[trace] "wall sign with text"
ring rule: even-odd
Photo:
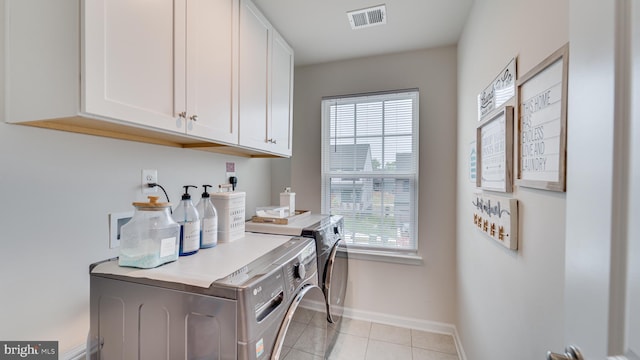
[[[522,186],[561,192],[566,191],[566,147],[568,56],[569,47],[568,44],[558,50],[520,79],[517,86],[518,122],[517,147],[518,151],[517,162],[517,184]]]
[[[480,231],[502,245],[513,250],[518,250],[518,200],[514,199],[489,196],[484,194],[476,193],[472,202],[473,212],[473,225]]]
[[[515,95],[516,71],[516,60],[514,57],[494,80],[479,94],[477,99],[478,113],[478,121],[484,121],[494,110],[499,108]]]
[[[476,186],[486,190],[505,192],[512,192],[513,144],[513,116],[514,110],[512,106],[505,106],[491,118],[480,125],[477,129],[477,171]]]

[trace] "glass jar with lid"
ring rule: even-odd
[[[121,231],[119,265],[122,266],[142,268],[153,268],[168,262],[178,260],[179,232],[180,226],[173,219],[170,213],[171,204],[158,202],[159,196],[149,196],[149,202],[134,202],[135,211],[133,216],[129,222],[122,226]]]

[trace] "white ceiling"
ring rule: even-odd
[[[294,49],[296,66],[307,65],[332,61],[443,46],[457,43],[472,4],[474,0],[254,0],[255,4],[259,7],[274,26]],[[386,3],[387,24],[352,30],[346,15],[347,11],[365,8]]]

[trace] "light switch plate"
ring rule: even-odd
[[[235,162],[226,162],[226,169],[225,176],[225,180],[227,180],[232,176],[236,176],[235,167]]]
[[[133,216],[133,211],[127,211],[129,212],[111,213],[109,215],[109,249],[118,248],[120,245],[120,241],[121,227],[129,221]]]

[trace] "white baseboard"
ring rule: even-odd
[[[369,321],[387,325],[390,325],[407,328],[450,335],[454,335],[456,331],[455,326],[451,324],[424,320],[393,315],[349,308],[344,308],[344,316],[352,319]]]
[[[61,354],[60,359],[63,360],[81,360],[86,359],[86,344],[81,344],[69,350],[64,353]]]
[[[462,360],[467,360],[466,354],[462,346],[461,340],[457,331],[457,328],[455,331],[454,339],[455,337],[455,342],[458,353],[459,359]]]

